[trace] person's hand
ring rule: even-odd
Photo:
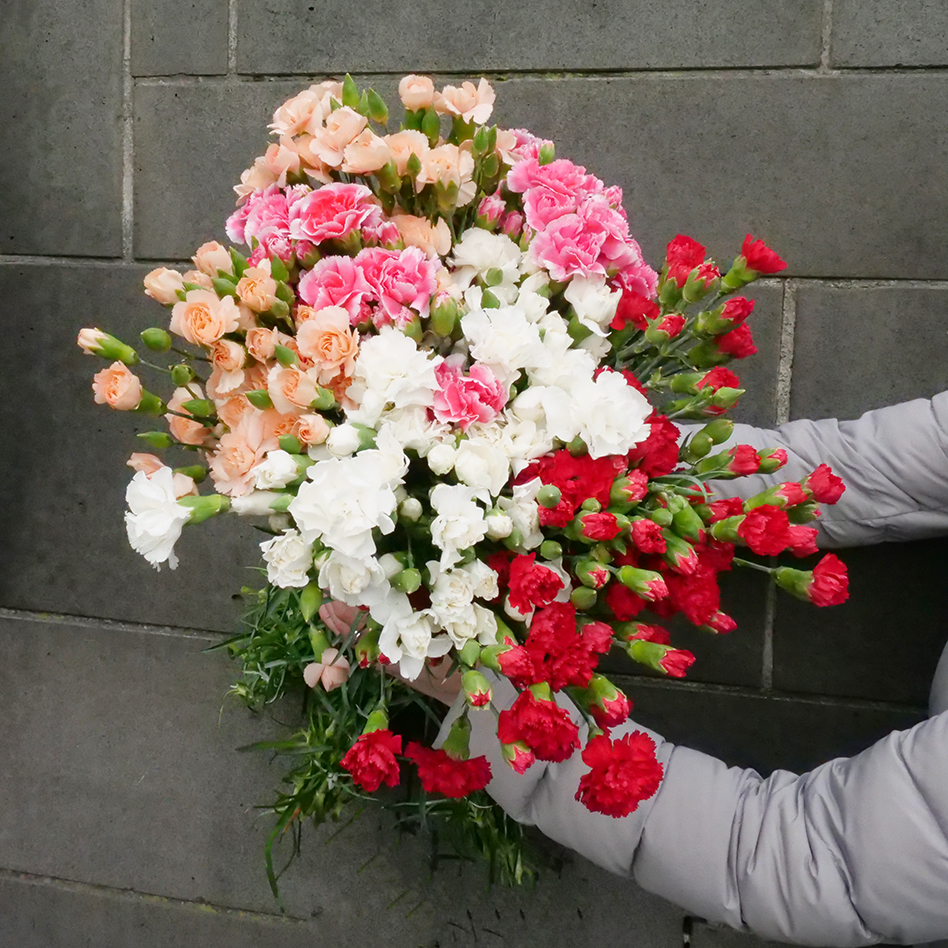
[[[387,673],[400,680],[410,687],[419,692],[433,698],[450,707],[456,701],[461,689],[461,675],[459,669],[449,674],[452,662],[445,658],[438,658],[426,663],[422,671],[416,679],[409,681],[399,673],[396,666],[390,665],[382,666]]]

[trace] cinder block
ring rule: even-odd
[[[659,261],[669,240],[679,231],[699,239],[722,265],[730,262],[748,232],[767,241],[790,265],[785,275],[865,277],[946,278],[948,265],[940,249],[948,242],[948,190],[943,173],[948,133],[948,77],[930,74],[801,77],[757,74],[746,76],[642,76],[634,78],[520,78],[497,83],[496,121],[507,127],[526,127],[557,142],[558,154],[580,163],[609,183],[623,186],[633,231],[650,260]],[[233,208],[230,188],[267,142],[265,126],[273,109],[304,83],[140,84],[136,96],[136,254],[149,258],[181,257],[202,241],[222,232],[223,221]],[[392,81],[374,83],[394,106]]]
[[[674,682],[655,682],[639,678],[617,679],[634,703],[633,718],[671,741],[719,757],[731,766],[750,767],[765,775],[778,768],[802,773],[828,760],[860,752],[893,730],[912,727],[927,716],[920,710],[884,708],[854,702],[809,700],[800,698],[684,686]]]
[[[279,0],[264,6],[252,1],[239,3],[238,71],[273,74],[324,72],[435,71],[611,70],[816,64],[819,60],[822,5],[816,0],[756,4],[749,0],[723,0],[711,10],[697,10],[685,0],[664,2],[608,0],[592,5],[577,5],[564,0],[534,0],[502,8],[486,0],[452,7],[449,16],[435,0],[411,0],[394,6],[377,0],[363,4],[357,18],[343,4],[310,0]]]
[[[115,257],[121,254],[122,106],[122,0],[94,0],[68,8],[53,0],[36,0],[4,9],[4,50],[0,71],[4,93],[0,102],[0,121],[6,146],[0,168],[0,253]]]
[[[944,41],[948,29],[948,10],[940,0],[904,0],[897,4],[880,0],[838,0],[833,5],[832,22],[831,64],[838,67],[935,66],[948,64],[948,47]]]
[[[312,948],[316,934],[313,928],[299,921],[220,909],[205,904],[177,902],[168,899],[11,873],[0,878],[0,936],[6,944],[18,948],[82,948],[93,945],[97,948],[165,948],[172,945],[192,945],[210,948]]]
[[[0,777],[0,864],[11,870],[262,912],[277,911],[264,879],[262,849],[269,823],[251,807],[271,798],[282,771],[261,753],[236,754],[234,747],[287,732],[272,717],[256,718],[229,703],[221,716],[221,698],[232,671],[224,657],[198,654],[208,640],[64,622],[22,621],[0,618],[0,644],[4,657],[0,680],[5,725],[0,741],[5,766]],[[415,837],[402,838],[369,807],[352,826],[304,832],[302,857],[280,880],[288,915],[307,920],[314,944],[476,945],[502,938],[528,946],[631,940],[648,948],[672,945],[681,925],[678,910],[582,860],[565,856],[561,869],[548,868],[534,889],[487,888],[481,867],[444,863],[430,875],[426,848]],[[292,722],[293,708],[290,704],[275,712],[280,721]],[[623,905],[621,913],[601,910],[607,904]]]
[[[778,596],[774,636],[774,687],[784,691],[846,696],[926,706],[932,677],[946,639],[944,617],[948,611],[948,592],[943,581],[948,562],[945,541],[937,539],[848,550],[839,553],[850,574],[850,598],[840,606],[818,609],[784,595]],[[812,568],[812,560],[805,560],[801,568]]]
[[[131,64],[132,74],[136,76],[164,76],[176,74],[199,75],[218,75],[226,73],[228,65],[228,39],[229,25],[228,0],[174,0],[158,4],[150,0],[131,0],[131,23],[132,29]]]
[[[915,398],[930,397],[948,386],[948,337],[945,315],[948,304],[948,289],[928,287],[837,288],[805,284],[798,289],[791,405],[792,417],[822,417],[855,418],[868,410]],[[845,340],[845,358],[840,359],[840,341]]]
[[[689,919],[690,943],[695,948],[763,948],[767,946],[778,948],[779,943],[767,941],[750,934],[736,931],[726,926],[709,924],[701,919]]]
[[[181,568],[157,572],[129,547],[124,531],[125,488],[133,473],[124,464],[131,452],[144,449],[134,432],[163,428],[163,420],[117,412],[93,403],[91,379],[106,362],[83,355],[74,342],[81,326],[98,326],[136,343],[141,329],[167,320],[167,311],[142,293],[141,279],[148,267],[105,266],[2,265],[0,269],[3,320],[11,336],[0,357],[0,389],[4,404],[17,407],[6,414],[6,447],[0,456],[0,473],[5,501],[0,507],[0,547],[5,565],[0,580],[0,604],[8,607],[106,617],[159,624],[231,630],[241,608],[232,598],[244,584],[256,585],[260,533],[231,516],[186,529],[177,546]],[[167,377],[143,367],[140,376],[159,393],[171,394]],[[171,464],[194,463],[193,453],[167,452]]]

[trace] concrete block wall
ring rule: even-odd
[[[790,262],[786,274],[756,286],[758,356],[740,370],[749,392],[741,418],[765,426],[800,417],[841,417],[948,388],[948,45],[948,13],[938,0],[606,0],[584,5],[560,0],[364,3],[357,8],[332,0],[98,0],[67,8],[50,0],[8,0],[2,61],[4,158],[0,163],[0,301],[7,344],[0,348],[3,435],[0,519],[0,760],[0,947],[136,946],[426,945],[623,943],[669,948],[682,940],[682,912],[569,854],[530,891],[485,890],[478,872],[443,868],[429,878],[425,852],[369,814],[330,841],[336,828],[304,838],[304,857],[284,876],[285,917],[266,889],[261,854],[267,826],[252,807],[267,800],[280,772],[262,756],[234,753],[237,746],[281,732],[281,723],[221,702],[232,671],[221,656],[201,653],[237,620],[236,593],[257,558],[253,532],[230,521],[212,521],[180,542],[181,569],[156,573],[127,548],[121,521],[131,420],[92,405],[90,364],[73,345],[78,327],[98,324],[131,338],[161,314],[140,292],[141,276],[154,265],[186,260],[201,241],[221,236],[239,172],[263,149],[272,108],[311,80],[349,71],[391,97],[403,72],[431,72],[443,78],[489,75],[497,90],[496,120],[556,139],[559,151],[624,189],[634,231],[653,263],[676,232],[692,234],[725,260],[748,231],[763,237]],[[719,641],[683,636],[700,657],[687,685],[626,677],[639,720],[671,738],[760,770],[807,768],[921,720],[935,661],[944,641],[946,544],[933,540],[847,552],[853,595],[846,605],[820,613],[771,594],[753,575],[727,579],[739,631]],[[689,921],[692,941],[703,948],[756,942]]]

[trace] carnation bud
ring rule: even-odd
[[[585,456],[588,452],[588,447],[581,437],[577,435],[574,439],[567,444],[566,447],[571,456],[576,457]]]
[[[539,148],[538,159],[538,164],[541,166],[552,163],[555,159],[555,145],[551,142],[547,141]]]
[[[758,452],[760,462],[759,473],[766,474],[774,473],[785,465],[788,459],[786,451],[781,448],[777,449],[764,449]]]
[[[733,435],[734,423],[731,419],[719,418],[707,423],[701,430],[709,436],[716,446],[725,442]]]
[[[278,343],[274,348],[274,354],[277,361],[282,367],[286,368],[299,364],[299,359],[296,352],[289,348]]]
[[[389,581],[390,585],[395,589],[409,595],[417,591],[421,585],[421,574],[419,570],[413,568],[409,568],[400,571],[393,576]]]
[[[464,646],[458,653],[458,657],[461,663],[472,668],[479,660],[481,655],[482,648],[476,640],[472,639],[466,642]]]
[[[630,566],[623,566],[616,572],[616,577],[622,584],[647,601],[656,601],[668,596],[668,590],[660,573],[653,571],[640,569]]]
[[[207,419],[215,416],[216,408],[214,402],[208,399],[192,399],[182,403],[182,407],[188,412],[196,418]]]
[[[354,424],[345,423],[336,426],[331,429],[325,443],[327,448],[332,455],[337,458],[346,457],[354,453],[360,447],[360,433]]]
[[[663,527],[668,527],[672,525],[673,516],[671,511],[662,507],[647,511],[643,512],[647,518]]]
[[[163,400],[153,393],[143,390],[141,400],[138,406],[134,409],[137,413],[155,416],[163,415],[167,410],[167,406]]]
[[[204,466],[197,464],[174,468],[173,473],[180,474],[191,478],[196,483],[200,483],[205,480],[208,472]]]
[[[544,540],[539,547],[539,552],[542,559],[549,560],[555,560],[561,558],[563,554],[563,549],[561,544],[552,540]]]
[[[788,509],[788,516],[792,524],[804,524],[812,521],[820,516],[820,509],[817,503],[811,501],[809,502],[797,505]]]
[[[334,395],[332,391],[321,386],[317,386],[317,396],[309,406],[316,411],[325,411],[334,408],[337,403]]]
[[[412,497],[408,497],[399,505],[399,514],[401,518],[416,523],[423,513],[423,508],[421,502],[416,498]]]
[[[194,372],[190,365],[186,363],[181,363],[172,367],[171,372],[171,377],[172,381],[176,387],[185,387],[194,377]]]
[[[692,506],[687,505],[672,515],[672,527],[679,536],[694,542],[699,542],[704,538],[705,528],[704,522]]]
[[[483,674],[475,670],[471,670],[463,674],[461,681],[461,686],[468,704],[472,707],[483,707],[491,701],[492,691],[489,684]]]
[[[725,410],[733,407],[745,392],[744,389],[723,386],[711,394],[711,405],[717,408]]]
[[[361,668],[366,668],[378,661],[380,650],[379,646],[380,628],[370,626],[363,631],[356,642],[354,649],[356,658]]]
[[[300,608],[304,621],[309,622],[317,612],[322,603],[323,598],[323,594],[318,584],[314,582],[310,582],[301,591],[299,595]]]
[[[151,447],[158,450],[166,449],[172,446],[175,442],[171,435],[166,432],[160,431],[139,432],[136,436],[144,441]]]
[[[680,454],[682,460],[689,462],[693,462],[707,456],[714,444],[713,440],[702,430],[695,433],[687,443],[688,444],[682,446]]]
[[[142,341],[150,350],[161,353],[168,351],[172,343],[172,339],[169,333],[157,327],[150,327],[139,334]]]
[[[585,586],[580,586],[573,590],[570,595],[570,602],[578,611],[583,612],[588,611],[594,607],[599,599],[596,590]]]
[[[303,450],[302,443],[294,435],[285,434],[278,437],[278,443],[281,450],[291,454],[301,454]]]
[[[547,509],[553,509],[560,503],[562,496],[560,489],[556,486],[552,484],[545,484],[539,490],[536,497],[537,503]]]
[[[656,642],[637,639],[629,642],[626,646],[626,652],[633,660],[663,674],[673,677],[683,677],[687,669],[694,661],[694,656],[688,651],[673,648]]]
[[[387,729],[389,725],[389,720],[386,711],[382,708],[376,708],[368,717],[362,733],[367,734],[379,730]]]
[[[82,348],[84,353],[101,357],[114,361],[119,361],[128,366],[137,364],[140,360],[134,349],[122,342],[114,336],[96,328],[92,329],[85,328],[80,331],[76,342]]]
[[[456,327],[459,311],[457,302],[451,297],[446,294],[430,308],[429,328],[438,335],[445,337],[451,337]]]
[[[245,396],[252,406],[261,410],[266,410],[273,407],[273,403],[267,390],[265,389],[246,391]]]
[[[515,742],[501,745],[502,756],[506,763],[518,774],[523,774],[536,760],[534,752],[522,739]]]
[[[427,462],[430,469],[436,476],[444,476],[453,469],[457,453],[455,448],[451,445],[446,443],[439,443],[432,448],[428,453],[427,458]]]
[[[448,735],[442,744],[442,748],[448,756],[456,760],[466,760],[470,755],[470,742],[471,726],[465,713],[456,718],[451,727]]]
[[[231,504],[230,497],[218,494],[187,496],[178,499],[178,505],[191,508],[191,514],[187,523],[197,524],[228,510]]]
[[[600,727],[615,727],[627,721],[631,708],[631,704],[625,694],[604,676],[595,673],[586,689],[574,689],[570,693],[586,711],[590,713]]]
[[[514,528],[513,521],[510,516],[496,509],[490,512],[485,518],[485,523],[487,527],[487,535],[492,539],[504,539],[510,536]]]

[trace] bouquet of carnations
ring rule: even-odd
[[[785,453],[724,446],[733,432],[725,413],[743,393],[727,362],[755,352],[747,322],[754,303],[734,294],[745,285],[786,265],[750,234],[723,275],[692,238],[675,237],[659,274],[647,264],[630,233],[620,194],[528,132],[489,126],[495,93],[484,79],[436,90],[430,78],[407,75],[398,87],[405,114],[397,132],[383,134],[389,115],[382,97],[347,80],[314,85],[279,106],[270,127],[278,140],[240,178],[237,210],[225,224],[231,247],[212,242],[198,248],[191,272],[157,269],[145,278],[146,293],[170,310],[170,325],[141,333],[145,348],[174,356],[159,369],[175,386],[168,399],[148,391],[129,369],[142,361],[135,349],[96,328],[80,332],[81,348],[113,363],[94,377],[95,400],[118,409],[165,417],[168,429],[138,435],[154,449],[194,453],[199,462],[173,465],[152,454],[133,453],[126,522],[130,543],[154,565],[177,563],[173,547],[184,526],[226,511],[261,519],[266,585],[254,594],[244,629],[225,645],[243,666],[233,691],[257,707],[307,685],[302,728],[289,740],[271,744],[294,762],[276,804],[276,835],[310,817],[320,822],[384,786],[410,785],[392,804],[423,819],[447,813],[508,878],[524,870],[507,824],[482,793],[492,777],[487,758],[469,753],[472,718],[490,718],[506,764],[521,774],[537,760],[560,762],[579,752],[588,768],[575,793],[588,809],[621,819],[656,792],[662,776],[651,739],[640,731],[610,736],[629,717],[630,700],[596,668],[612,647],[659,674],[682,677],[694,656],[673,646],[661,621],[679,613],[711,634],[730,633],[735,623],[721,608],[716,576],[736,564],[764,569],[789,593],[824,606],[846,599],[846,569],[830,554],[810,572],[744,560],[737,547],[761,556],[814,554],[818,503],[835,503],[844,487],[824,464],[801,482],[780,483],[748,500],[713,498],[711,481],[780,469]],[[397,732],[405,709],[450,673],[465,705],[437,748]],[[492,676],[506,676],[519,695],[509,708],[492,705]],[[683,434],[675,419],[699,420]]]

